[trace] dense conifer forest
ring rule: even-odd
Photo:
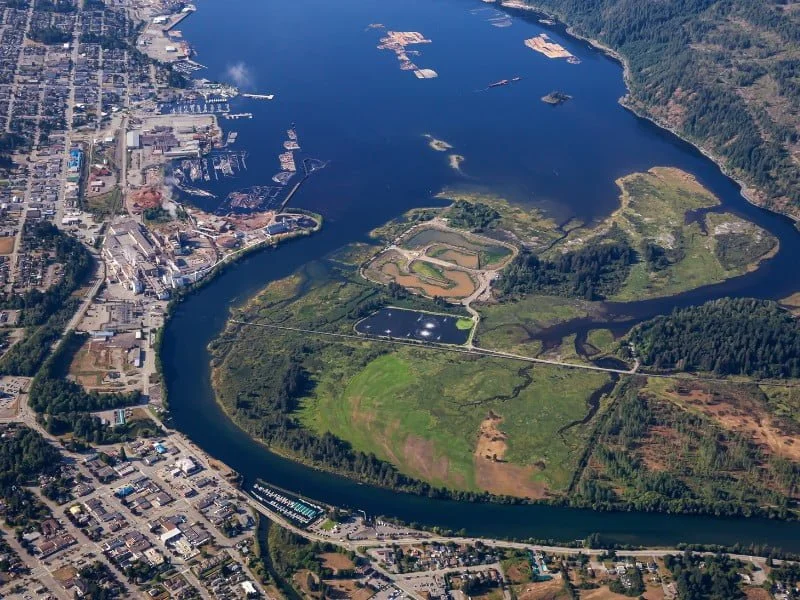
[[[800,321],[773,302],[750,299],[723,299],[697,306],[676,310],[668,316],[659,316],[634,328],[629,337],[642,364],[660,369],[712,372],[721,375],[747,375],[761,378],[774,377],[800,377]]]

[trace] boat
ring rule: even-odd
[[[489,88],[504,86],[510,84],[509,80],[504,79],[499,81],[489,84]]]
[[[522,78],[521,76],[517,76],[513,78],[512,77],[511,82],[517,82],[522,80]]]

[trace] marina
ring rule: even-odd
[[[272,511],[276,512],[298,526],[307,527],[311,525],[325,514],[325,510],[319,505],[301,499],[289,493],[277,489],[260,480],[252,486],[250,494],[267,508]]]
[[[244,112],[242,113],[227,113],[222,116],[226,119],[232,120],[241,119],[253,119],[253,113],[249,112]]]

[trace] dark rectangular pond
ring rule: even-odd
[[[356,332],[362,334],[440,343],[461,345],[466,343],[473,325],[471,318],[453,315],[441,314],[391,307],[387,307],[380,310],[358,322],[355,326]]]

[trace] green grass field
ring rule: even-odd
[[[472,319],[461,318],[456,321],[456,328],[460,330],[468,330],[472,329],[473,325],[474,325]]]
[[[89,212],[99,217],[110,216],[123,213],[123,199],[121,190],[117,187],[106,193],[85,198],[85,209]]]
[[[551,257],[560,255],[567,242],[572,249],[595,237],[604,234],[615,224],[640,254],[640,261],[632,266],[630,273],[621,290],[609,299],[624,302],[673,295],[740,275],[749,269],[774,246],[775,240],[764,230],[731,214],[708,213],[702,217],[704,224],[687,219],[694,211],[718,207],[719,200],[691,176],[675,168],[657,167],[643,173],[634,173],[616,180],[621,192],[621,207],[598,225],[589,228],[579,227],[571,230],[564,241],[556,244],[550,251]],[[657,269],[644,259],[647,244],[661,248],[668,258],[668,264]]]
[[[613,334],[609,329],[592,329],[587,336],[587,342],[601,353],[609,353],[613,348],[615,341]]]
[[[529,466],[539,464],[541,468],[532,477],[557,492],[568,484],[589,428],[573,427],[563,439],[557,433],[559,429],[586,415],[588,395],[607,381],[604,374],[537,366],[526,374],[520,373],[521,363],[496,359],[470,357],[405,348],[375,358],[344,381],[339,377],[328,377],[328,370],[315,374],[317,386],[312,396],[303,401],[300,417],[302,423],[320,434],[328,431],[348,441],[358,450],[369,452],[396,465],[403,472],[435,484],[463,490],[477,490],[474,454],[480,426],[490,410],[504,418],[500,428],[507,436],[507,460],[514,465]],[[346,354],[340,346],[335,352]]]

